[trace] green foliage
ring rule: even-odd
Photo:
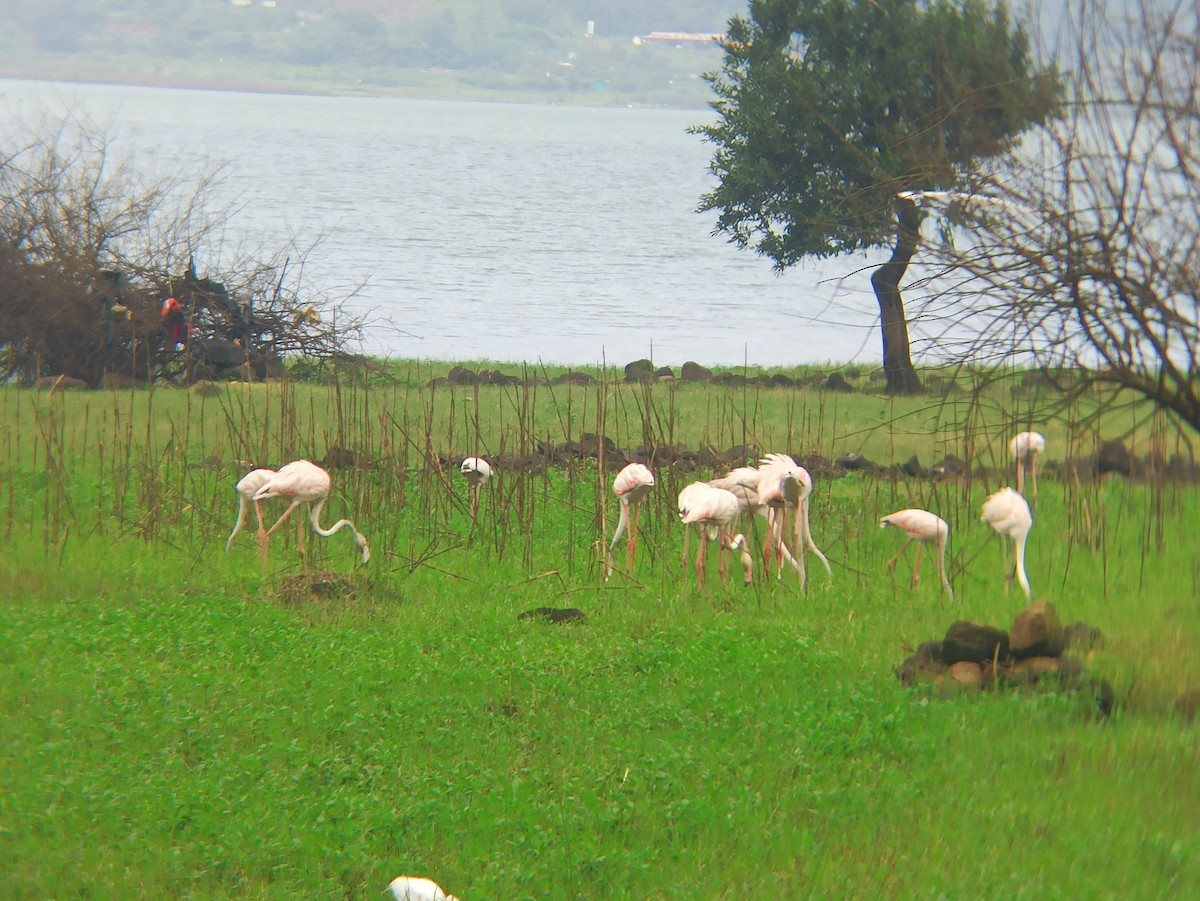
[[[1058,87],[1052,71],[1039,69],[1030,58],[1028,39],[1002,3],[901,0],[755,0],[748,16],[731,22],[722,71],[710,76],[720,120],[695,129],[716,146],[712,168],[721,183],[702,198],[701,209],[719,210],[718,229],[740,245],[752,247],[784,269],[809,256],[823,257],[879,245],[896,232],[892,198],[900,191],[953,187],[982,161],[1005,150],[1024,129],[1043,121],[1054,110]]]

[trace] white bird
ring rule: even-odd
[[[757,490],[761,475],[759,470],[752,466],[741,466],[732,470],[725,475],[709,481],[709,485],[730,491],[738,498],[741,512],[760,516],[768,521],[768,528],[771,523],[770,508],[762,502]],[[795,569],[799,570],[799,565],[786,544],[780,544],[777,549],[781,551],[786,562]]]
[[[243,525],[248,506],[253,504],[256,512],[258,523],[257,540],[261,551],[266,552],[266,532],[263,521],[260,502],[254,500],[254,495],[268,480],[276,474],[274,470],[267,468],[257,468],[250,471],[236,483],[235,489],[239,497],[239,508],[236,523],[226,542],[225,551],[229,551],[232,541]]]
[[[1031,590],[1024,566],[1025,544],[1033,523],[1031,511],[1024,497],[1009,486],[987,497],[982,507],[981,521],[987,524],[1006,541],[1004,548],[1006,579],[1012,578],[1007,574],[1007,541],[1012,540],[1016,551],[1015,574],[1028,599],[1031,599]]]
[[[745,539],[742,534],[732,535],[731,525],[740,513],[740,504],[736,495],[727,490],[714,487],[705,482],[691,483],[680,492],[678,500],[679,516],[685,526],[696,525],[700,531],[700,547],[696,560],[697,589],[702,589],[708,540],[718,540],[718,572],[721,577],[725,577],[724,549],[741,552],[744,569],[744,584],[750,584],[752,577],[752,559],[745,549]],[[685,534],[683,560],[686,567],[689,550],[690,528]]]
[[[774,549],[780,577],[786,549],[783,537],[787,509],[795,508],[795,543],[793,565],[797,568],[802,587],[808,583],[804,557],[807,550],[811,550],[822,562],[831,577],[832,571],[829,563],[812,538],[809,520],[809,499],[812,489],[811,475],[791,457],[784,454],[773,453],[765,456],[758,466],[760,478],[757,490],[761,502],[769,508],[767,539],[763,552],[768,566]]]
[[[916,588],[919,583],[919,569],[922,551],[925,544],[931,544],[937,547],[939,573],[942,585],[950,596],[951,602],[955,600],[953,589],[947,577],[945,567],[945,550],[950,531],[949,523],[927,510],[909,508],[898,511],[880,519],[880,528],[895,527],[906,533],[909,539],[887,563],[889,571],[893,570],[901,554],[914,542],[919,543],[911,583],[912,588]]]
[[[328,472],[308,460],[297,460],[285,465],[266,481],[253,496],[253,501],[257,502],[274,497],[281,497],[292,501],[287,509],[266,533],[267,540],[301,503],[307,503],[310,508],[310,519],[312,530],[322,537],[330,537],[344,527],[349,527],[353,533],[355,542],[360,549],[363,563],[369,562],[370,553],[367,541],[350,520],[342,519],[327,529],[322,528],[319,521],[320,512],[332,489],[332,480]],[[297,544],[299,556],[304,560],[302,523],[297,520]]]
[[[1045,450],[1046,442],[1042,434],[1035,432],[1020,432],[1012,438],[1009,445],[1010,451],[1016,461],[1017,475],[1017,491],[1023,494],[1024,490],[1025,470],[1029,470],[1033,485],[1033,497],[1037,498],[1037,470],[1036,463],[1037,455]]]
[[[475,490],[471,513],[472,522],[475,522],[484,484],[493,477],[493,469],[486,459],[476,456],[471,456],[464,459],[461,464],[460,471],[467,481]]]
[[[609,578],[613,569],[612,555],[622,534],[628,529],[627,554],[627,569],[632,572],[636,551],[638,524],[637,510],[632,509],[644,499],[654,485],[654,476],[647,466],[640,463],[630,463],[619,471],[613,483],[613,489],[620,503],[620,516],[617,528],[608,549],[605,579]]]
[[[456,896],[447,894],[433,881],[427,878],[406,876],[402,875],[397,877],[390,883],[385,891],[390,891],[396,901],[458,901]]]

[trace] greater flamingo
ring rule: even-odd
[[[1029,470],[1033,485],[1033,497],[1037,498],[1037,470],[1036,463],[1037,455],[1045,450],[1046,442],[1044,436],[1037,432],[1028,431],[1019,433],[1012,438],[1009,445],[1010,450],[1016,461],[1017,492],[1024,494],[1025,469]]]
[[[427,878],[406,876],[397,876],[390,884],[385,891],[390,891],[395,901],[458,901],[456,896],[447,894],[433,881]]]
[[[471,512],[472,523],[475,522],[484,484],[493,477],[493,469],[486,459],[476,456],[471,456],[464,459],[461,465],[460,470],[470,486],[475,489]]]
[[[360,549],[363,563],[369,562],[370,553],[366,538],[359,532],[350,520],[342,519],[327,529],[322,528],[319,522],[319,514],[332,489],[332,480],[327,471],[307,460],[297,460],[285,465],[261,486],[252,498],[256,502],[275,497],[281,497],[291,501],[290,506],[266,533],[267,540],[301,503],[309,503],[311,528],[321,537],[329,537],[348,525],[353,533],[355,542]],[[297,520],[297,540],[298,552],[304,562],[303,539],[303,524]]]
[[[982,507],[981,521],[988,524],[1005,542],[1004,548],[1006,581],[1011,578],[1007,573],[1007,541],[1012,541],[1016,551],[1015,574],[1028,599],[1031,599],[1031,590],[1024,566],[1024,558],[1026,541],[1033,524],[1033,518],[1028,504],[1023,496],[1009,486],[987,497]]]
[[[610,577],[613,569],[612,555],[622,534],[628,529],[627,554],[627,569],[631,572],[633,568],[636,550],[638,523],[637,511],[632,509],[644,499],[654,485],[654,476],[647,466],[640,463],[630,463],[619,471],[613,483],[613,489],[620,503],[620,516],[617,528],[608,549],[606,561],[606,579]]]
[[[759,470],[752,466],[741,466],[732,470],[725,475],[709,481],[709,485],[730,491],[738,498],[741,512],[760,516],[767,520],[770,526],[770,508],[762,502],[757,490],[761,475]],[[777,547],[789,565],[798,570],[799,565],[785,543]]]
[[[257,468],[250,471],[237,482],[235,489],[239,497],[239,508],[236,523],[226,542],[225,551],[229,551],[232,541],[243,525],[248,506],[253,503],[258,521],[257,541],[261,551],[265,553],[266,545],[266,532],[263,521],[260,501],[254,500],[254,495],[269,479],[277,474],[274,470],[267,468]]]
[[[900,529],[910,538],[887,563],[889,571],[893,570],[901,554],[914,542],[919,543],[911,583],[912,588],[916,588],[919,583],[919,571],[922,549],[926,543],[937,547],[939,573],[942,584],[952,602],[956,599],[945,569],[945,550],[950,531],[949,523],[927,510],[909,508],[901,510],[883,517],[880,521],[881,528],[892,526]]]
[[[795,543],[793,565],[797,568],[802,587],[808,583],[804,557],[807,550],[811,550],[821,561],[831,578],[832,571],[828,560],[816,545],[811,533],[809,518],[809,499],[812,489],[811,475],[789,455],[774,453],[764,456],[758,468],[760,478],[757,490],[762,503],[769,508],[767,538],[764,549],[764,554],[768,565],[773,548],[778,562],[778,576],[782,576],[782,564],[786,549],[783,537],[787,508],[795,507]]]
[[[678,507],[681,521],[685,526],[696,525],[700,531],[700,547],[696,560],[697,589],[702,589],[708,540],[718,540],[718,572],[721,577],[725,577],[724,550],[740,551],[744,568],[744,584],[749,585],[752,579],[752,559],[745,549],[745,539],[743,535],[731,535],[730,527],[740,513],[740,505],[737,496],[728,490],[716,488],[703,481],[686,486],[679,494]],[[683,560],[686,567],[689,550],[690,528],[685,534]]]

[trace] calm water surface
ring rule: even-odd
[[[767,261],[711,235],[713,217],[694,212],[700,196],[711,184],[707,166],[711,148],[686,130],[707,117],[705,112],[274,95],[0,81],[0,147],[20,125],[34,125],[50,113],[72,110],[105,128],[114,157],[129,155],[147,173],[170,171],[180,163],[198,174],[222,167],[216,198],[241,204],[222,246],[204,248],[197,261],[232,258],[239,243],[275,250],[323,236],[305,271],[306,282],[347,300],[347,307],[371,320],[365,351],[399,357],[589,364],[650,356],[659,364],[676,366],[691,358],[707,365],[768,365],[878,359],[876,312],[863,257],[826,261],[776,276]]]

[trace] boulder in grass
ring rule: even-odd
[[[1074,651],[1086,651],[1101,646],[1103,642],[1103,636],[1100,629],[1089,625],[1082,621],[1078,620],[1064,627],[1064,636],[1065,648]]]
[[[456,385],[473,385],[478,384],[480,380],[477,373],[463,366],[455,365],[450,371],[447,376],[450,383]]]
[[[1047,601],[1039,600],[1030,604],[1020,611],[1014,619],[1010,631],[1010,654],[1017,659],[1036,657],[1058,657],[1063,653],[1067,645],[1063,626],[1053,605]]]
[[[655,368],[653,363],[648,359],[640,359],[632,361],[625,366],[624,370],[625,380],[628,382],[633,382],[648,381],[654,379]]]
[[[982,669],[979,663],[964,661],[959,661],[949,666],[946,674],[949,681],[960,687],[967,688],[977,688],[981,686],[983,681]]]
[[[87,389],[89,386],[87,382],[81,379],[65,375],[52,375],[38,378],[35,383],[37,390],[55,390],[59,391],[73,389]]]
[[[899,466],[900,470],[905,476],[912,477],[920,477],[924,475],[925,471],[921,465],[918,457],[914,454],[906,461]]]
[[[964,661],[977,663],[995,658],[1005,659],[1009,652],[1009,637],[1007,632],[996,627],[976,622],[960,620],[953,623],[948,629],[942,642],[942,659],[947,664]]]
[[[683,364],[681,370],[680,377],[682,381],[705,382],[712,379],[712,372],[707,368],[693,361],[688,361]]]
[[[833,372],[825,381],[823,385],[823,390],[843,392],[851,392],[855,389],[840,372]]]
[[[1111,471],[1128,477],[1132,467],[1131,456],[1123,441],[1116,439],[1101,442],[1095,455],[1096,475],[1102,475]]]

